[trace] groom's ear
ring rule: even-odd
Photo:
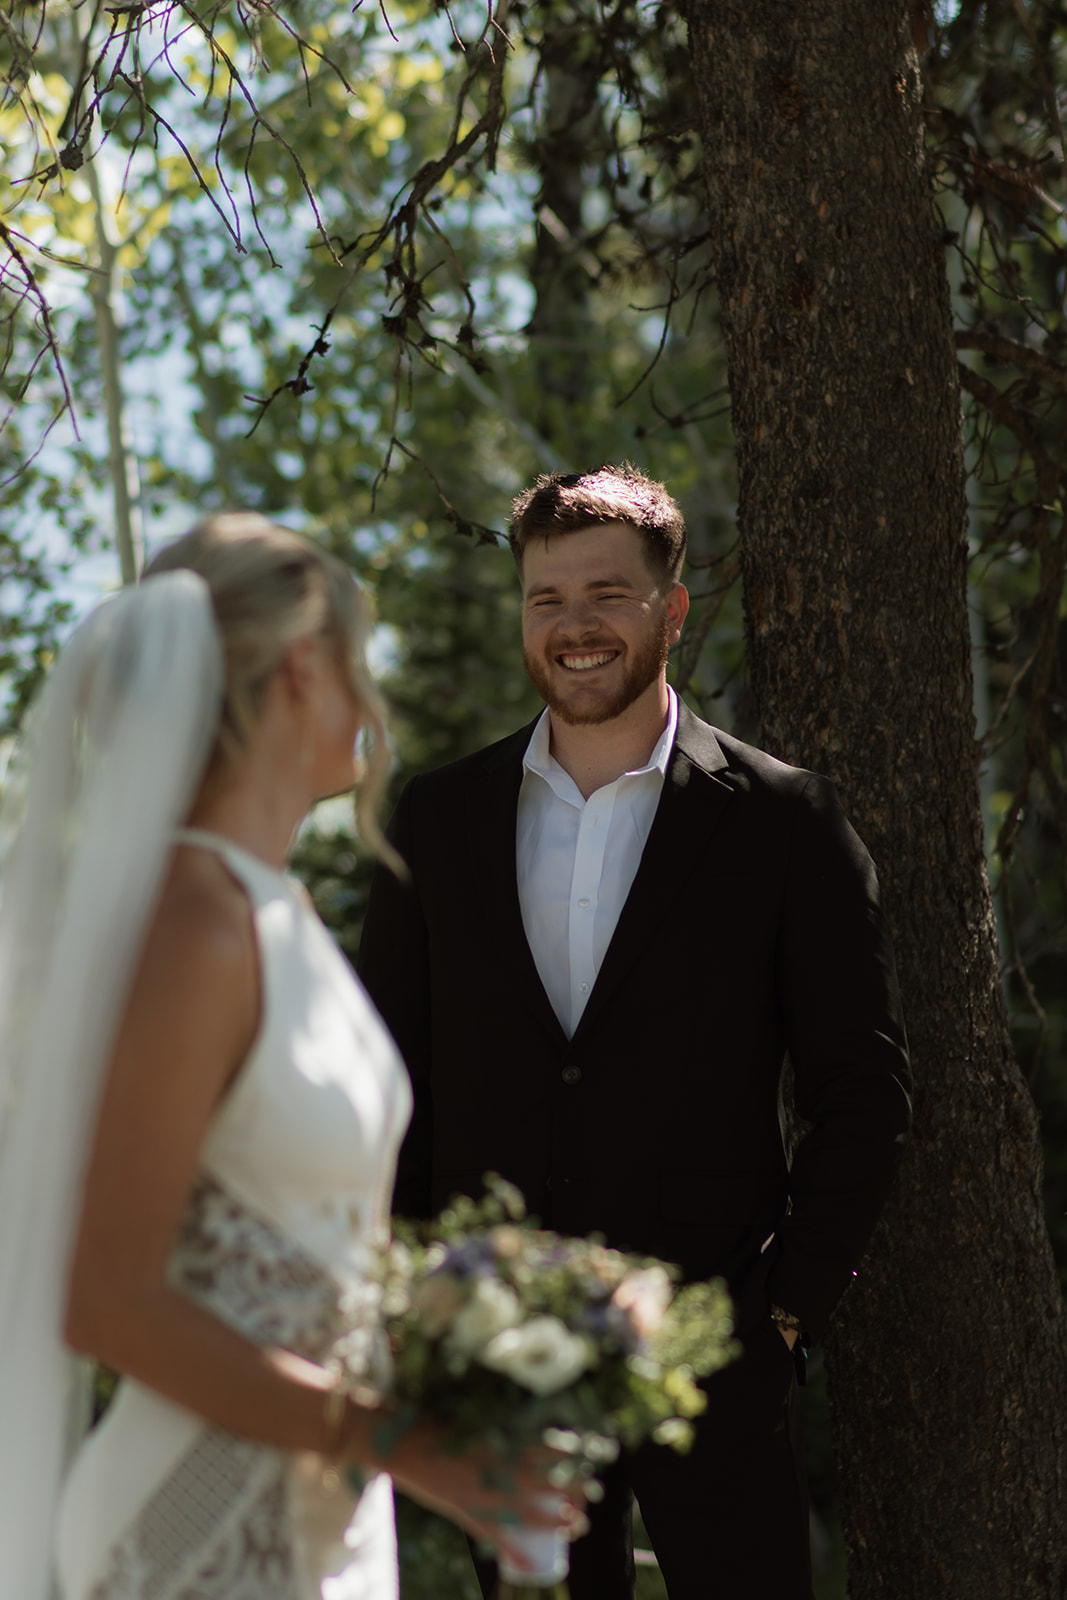
[[[668,626],[668,643],[673,644],[680,638],[685,620],[689,610],[690,600],[687,588],[679,582],[675,582],[666,597],[666,607]]]

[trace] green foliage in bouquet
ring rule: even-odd
[[[351,1383],[375,1386],[388,1406],[384,1427],[402,1431],[417,1414],[430,1414],[443,1426],[449,1446],[460,1451],[476,1441],[490,1443],[503,1458],[540,1441],[560,1452],[557,1483],[585,1474],[649,1438],[683,1451],[692,1443],[691,1420],[706,1404],[699,1382],[736,1356],[729,1297],[721,1281],[677,1287],[677,1269],[606,1248],[595,1239],[568,1239],[539,1228],[527,1217],[519,1190],[490,1174],[482,1201],[458,1196],[431,1225],[399,1224],[379,1275],[378,1313],[389,1349],[368,1336],[367,1305],[335,1348],[335,1358]]]

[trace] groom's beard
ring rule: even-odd
[[[617,682],[606,687],[602,696],[594,698],[583,693],[580,674],[570,673],[555,660],[550,664],[523,648],[524,664],[534,686],[553,714],[568,725],[598,725],[622,715],[655,681],[667,663],[669,626],[665,607],[662,614],[651,626],[649,633],[632,656],[624,656]],[[583,642],[580,648],[591,653],[599,649],[616,649],[618,644],[614,639],[590,643]]]

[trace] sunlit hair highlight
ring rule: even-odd
[[[584,473],[555,472],[541,475],[514,502],[509,528],[509,543],[521,576],[525,548],[533,539],[548,539],[600,524],[620,522],[632,525],[641,535],[647,563],[658,578],[672,584],[679,579],[686,551],[686,525],[680,508],[663,484],[655,481],[629,462],[609,463]]]
[[[364,770],[356,790],[355,813],[358,831],[370,849],[396,868],[403,865],[382,834],[378,815],[390,764],[383,704],[366,662],[366,647],[373,624],[367,599],[344,564],[315,542],[256,513],[243,511],[214,514],[158,553],[143,576],[179,569],[194,570],[208,586],[225,656],[225,688],[217,736],[208,771],[221,772],[239,758],[262,711],[267,686],[294,640],[314,635],[334,646],[362,715]]]

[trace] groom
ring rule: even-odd
[[[381,868],[375,874],[360,961],[361,974],[406,1057],[415,1089],[415,1116],[400,1160],[396,1211],[429,1216],[457,1191],[478,1194],[487,1169],[511,1179],[546,1226],[680,1263],[688,1279],[725,1275],[734,1295],[742,1359],[708,1381],[708,1406],[688,1457],[649,1444],[609,1472],[587,1536],[572,1547],[571,1600],[633,1600],[631,1505],[636,1494],[672,1600],[809,1600],[812,1593],[793,1346],[817,1338],[860,1262],[909,1126],[907,1053],[891,954],[872,864],[825,779],[785,765],[698,720],[666,684],[667,653],[686,617],[684,519],[666,490],[629,466],[542,478],[516,501],[510,537],[522,587],[524,663],[547,708],[536,722],[485,750],[407,785],[390,831],[412,874],[406,884]],[[788,1167],[779,1124],[779,1081],[788,1051],[805,1132]],[[494,1592],[489,1563],[478,1570],[485,1595]]]

